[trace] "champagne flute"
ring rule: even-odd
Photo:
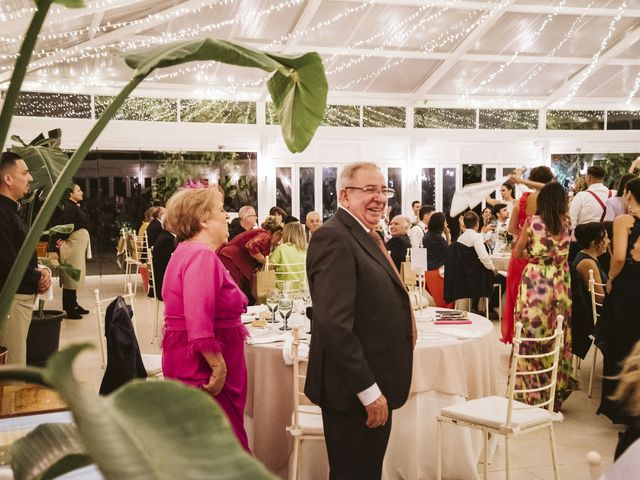
[[[278,305],[281,298],[280,290],[274,288],[269,290],[266,297],[266,303],[269,310],[272,315],[271,323],[274,324],[276,323],[276,310],[278,309]]]
[[[283,326],[279,329],[285,331],[290,329],[287,321],[291,314],[293,306],[293,298],[286,296],[280,298],[278,305],[278,310],[280,314],[284,321]]]

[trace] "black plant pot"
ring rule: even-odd
[[[44,366],[51,355],[58,351],[59,345],[61,323],[65,314],[63,311],[45,310],[43,317],[38,317],[36,312],[34,312],[30,326],[27,339],[27,364],[35,366]]]

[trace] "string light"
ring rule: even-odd
[[[619,6],[617,15],[612,19],[609,25],[607,34],[606,35],[601,42],[599,50],[593,55],[590,65],[580,74],[580,78],[575,82],[571,86],[570,92],[567,95],[562,101],[555,102],[553,106],[558,106],[563,105],[571,101],[575,96],[578,90],[590,75],[597,63],[602,53],[607,47],[608,43],[617,27],[619,22],[623,16],[627,6],[626,0]]]
[[[383,106],[363,106],[363,126],[368,127],[377,127],[404,128],[405,126],[406,111],[405,107]]]
[[[548,14],[540,26],[533,34],[529,35],[523,46],[518,50],[513,53],[509,60],[503,63],[493,72],[486,79],[481,81],[473,90],[464,92],[459,99],[459,103],[465,103],[471,95],[474,95],[486,86],[492,83],[495,78],[496,78],[518,58],[522,51],[527,50],[543,32],[549,24],[551,24],[567,0],[562,0],[554,9],[552,13]]]
[[[634,85],[627,98],[626,103],[629,107],[633,107],[633,101],[637,93],[640,88],[640,71],[636,76],[635,80]],[[634,107],[632,111],[637,112],[638,111],[638,107]]]
[[[472,129],[476,127],[476,110],[470,109],[424,108],[415,108],[414,113],[414,127],[419,128],[437,128],[460,129]],[[431,124],[427,123],[429,121],[433,122]]]
[[[116,8],[123,5],[132,6],[145,0],[94,0],[88,8],[83,11],[89,14],[94,10],[103,9],[107,7]],[[0,21],[13,21],[32,17],[37,10],[35,7],[24,7],[15,11],[3,12],[0,9]],[[57,15],[67,12],[69,10],[58,5],[53,5],[49,14]],[[54,23],[66,21],[64,17],[51,22]]]

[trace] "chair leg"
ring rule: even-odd
[[[99,318],[97,324],[98,336],[98,340],[100,345],[101,357],[101,368],[104,369],[106,364],[104,347],[103,338],[102,340],[103,333],[101,327],[100,321]]]
[[[127,290],[127,284],[129,283],[130,273],[131,264],[126,260],[125,259],[126,264],[125,271],[125,279],[124,288],[123,290],[126,294]]]
[[[505,469],[506,467],[505,476],[506,480],[510,480],[510,440],[508,435],[505,435]]]
[[[558,480],[559,476],[558,466],[557,461],[557,457],[553,424],[549,424],[549,434],[551,449],[552,457],[554,472],[554,480]]]
[[[140,274],[139,271],[139,266],[137,263],[135,268],[134,287],[134,295],[138,294],[137,293],[137,290],[138,278]]]
[[[498,305],[499,310],[498,312],[499,320],[501,323],[502,317],[502,288],[501,284],[498,284],[498,290],[499,294]]]
[[[442,480],[442,421],[439,419],[437,419],[437,433],[436,431],[437,436],[436,440],[437,450],[437,480]]]
[[[289,479],[298,480],[298,468],[300,449],[300,438],[296,436],[294,438],[293,450],[292,454],[293,456],[292,471],[289,475]]]
[[[592,396],[592,390],[594,374],[596,366],[596,361],[597,357],[598,349],[594,344],[591,345],[594,346],[593,362],[592,363],[589,381],[588,390],[588,397],[591,398]]]
[[[155,304],[154,320],[153,327],[153,333],[151,341],[152,344],[157,338],[158,334],[159,314],[160,306],[160,302],[157,298],[154,300]]]
[[[484,463],[483,470],[483,478],[484,480],[488,480],[488,460],[489,438],[489,434],[488,430],[483,430],[483,451],[484,449],[483,456]]]

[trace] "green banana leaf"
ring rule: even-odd
[[[11,151],[23,158],[28,167],[33,178],[30,189],[35,194],[30,200],[36,197],[42,200],[48,195],[64,167],[69,161],[68,155],[60,149],[61,135],[61,129],[56,129],[48,132],[48,138],[41,134],[27,145],[19,136],[14,135],[10,138],[20,144],[11,146]],[[72,189],[73,185],[70,181],[67,186]]]
[[[268,72],[275,72],[268,82],[268,88],[273,100],[280,123],[284,139],[290,151],[294,153],[301,152],[308,146],[322,120],[326,106],[328,85],[321,58],[316,52],[308,53],[298,56],[279,56],[252,49],[227,41],[211,39],[203,39],[176,43],[155,48],[124,57],[127,65],[136,69],[135,76],[144,78],[157,68],[172,66],[198,60],[213,60],[234,65],[259,68]]]
[[[58,225],[51,227],[48,229],[42,232],[42,236],[47,236],[55,233],[62,234],[69,234],[73,232],[74,228],[74,224],[64,224],[62,225]]]
[[[66,262],[58,263],[57,261],[53,261],[49,258],[45,257],[38,257],[38,263],[47,267],[53,272],[57,269],[68,276],[75,281],[79,281],[81,274],[80,270],[76,268],[70,264]]]
[[[44,369],[31,368],[17,369],[9,367],[0,368],[0,380],[24,380],[48,385],[56,389],[72,412],[78,435],[73,430],[48,428],[16,442],[12,451],[12,468],[21,470],[25,476],[16,478],[50,478],[46,472],[55,468],[58,475],[93,461],[107,479],[273,479],[272,475],[240,446],[223,412],[209,395],[173,381],[132,381],[107,397],[97,395],[85,384],[80,384],[73,376],[73,361],[89,344],[78,344],[54,354]],[[42,443],[38,449],[33,448],[32,439],[50,434],[49,444]]]

